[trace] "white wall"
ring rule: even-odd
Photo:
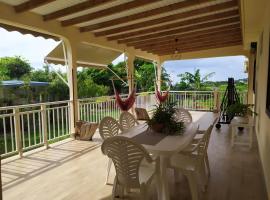
[[[263,23],[263,27],[261,33],[261,35],[263,31],[263,38],[258,40],[257,60],[256,75],[256,90],[255,101],[256,105],[255,107],[258,114],[256,121],[256,131],[258,140],[260,156],[263,168],[268,195],[270,199],[270,117],[265,113],[266,107],[267,84],[268,74],[268,64],[269,46],[270,42],[269,40],[270,34],[269,36],[270,28],[270,3],[268,3],[267,8],[264,15]]]

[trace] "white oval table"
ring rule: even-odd
[[[196,134],[196,133],[198,129],[198,124],[196,123],[191,123],[186,125],[184,132],[182,135],[176,135],[166,136],[159,141],[158,143],[154,144],[147,144],[146,145],[147,141],[141,143],[146,149],[148,152],[160,157],[160,167],[158,185],[159,188],[158,193],[158,199],[161,200],[169,200],[169,195],[167,173],[167,168],[170,157],[172,155],[178,152],[179,152],[189,145]],[[150,131],[147,124],[141,124],[135,127],[134,127],[123,133],[123,136],[130,138],[132,138],[140,134],[144,134],[148,131]]]

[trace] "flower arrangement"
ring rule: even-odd
[[[152,118],[147,122],[150,128],[157,132],[166,134],[170,135],[177,134],[182,134],[184,129],[184,123],[182,122],[176,121],[175,116],[176,111],[175,106],[177,104],[173,103],[167,103],[163,104],[159,104],[156,108],[155,112],[153,114]]]

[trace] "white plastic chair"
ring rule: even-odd
[[[120,124],[114,118],[107,116],[102,119],[99,126],[99,132],[102,139],[105,140],[108,138],[113,137],[118,135],[122,132],[122,128]],[[107,172],[107,174],[105,184],[108,184],[108,181],[111,167],[112,161],[110,158],[108,161]]]
[[[124,131],[129,129],[133,127],[137,124],[138,124],[138,122],[132,114],[126,111],[123,111],[120,115],[119,122],[122,127],[122,128]]]
[[[117,136],[105,140],[101,147],[103,154],[107,155],[113,161],[116,171],[116,175],[112,194],[114,200],[118,193],[122,199],[125,194],[125,192],[131,189],[139,189],[140,193],[140,199],[148,199],[148,189],[151,183],[156,176],[159,168],[159,160],[153,160],[143,146],[135,142],[128,138],[121,136]],[[155,166],[155,170],[150,168]],[[145,161],[143,166],[142,161]],[[144,164],[147,162],[148,166]],[[150,165],[155,163],[156,165]]]
[[[180,122],[180,121],[186,123],[191,123],[192,121],[192,116],[189,111],[183,108],[177,108],[176,111],[175,116],[174,116],[176,120]]]
[[[188,154],[180,154],[180,153],[173,155],[170,159],[170,165],[169,163],[170,168],[172,168],[176,171],[182,173],[187,177],[189,184],[191,192],[192,198],[192,200],[198,200],[199,197],[198,182],[202,181],[203,188],[204,190],[208,180],[207,181],[205,166],[205,162],[207,154],[207,150],[211,133],[213,128],[212,124],[207,130],[203,137],[198,144],[194,147],[193,151]],[[198,175],[200,175],[202,179],[198,179]]]
[[[204,136],[205,133],[207,133],[207,129],[206,131],[197,131],[197,133],[194,138],[191,145],[190,145],[182,151],[179,153],[190,153],[194,151],[194,148],[196,148],[196,146]],[[210,176],[210,166],[208,157],[208,153],[206,151],[205,162],[207,168],[208,176]],[[213,128],[214,127],[218,119],[217,117],[212,124]],[[208,144],[210,139],[211,138],[208,138]]]

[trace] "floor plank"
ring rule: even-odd
[[[29,153],[22,159],[13,158],[5,161],[2,164],[3,199],[8,200],[37,200],[58,200],[62,199],[69,200],[99,200],[109,200],[111,194],[112,186],[108,185],[104,185],[107,159],[100,151],[100,139],[96,136],[94,142],[68,140],[53,146],[48,150],[39,150],[33,153]],[[207,192],[201,194],[201,200],[267,200],[259,157],[256,139],[254,139],[254,144],[251,151],[246,147],[237,146],[233,148],[230,147],[230,136],[228,126],[224,125],[220,130],[214,129],[211,137],[209,149],[209,155],[211,170],[211,175],[208,187]],[[176,200],[176,199],[187,200],[191,199],[187,182],[184,176],[179,177],[176,184],[171,171],[168,169],[169,183],[171,195],[171,199]],[[192,112],[193,120],[201,123],[205,123],[205,119],[209,119],[209,114],[201,112]],[[156,199],[156,192],[153,185],[151,189],[152,199]],[[244,130],[240,138],[244,139],[247,135]],[[112,183],[114,174],[112,173],[110,179]]]

